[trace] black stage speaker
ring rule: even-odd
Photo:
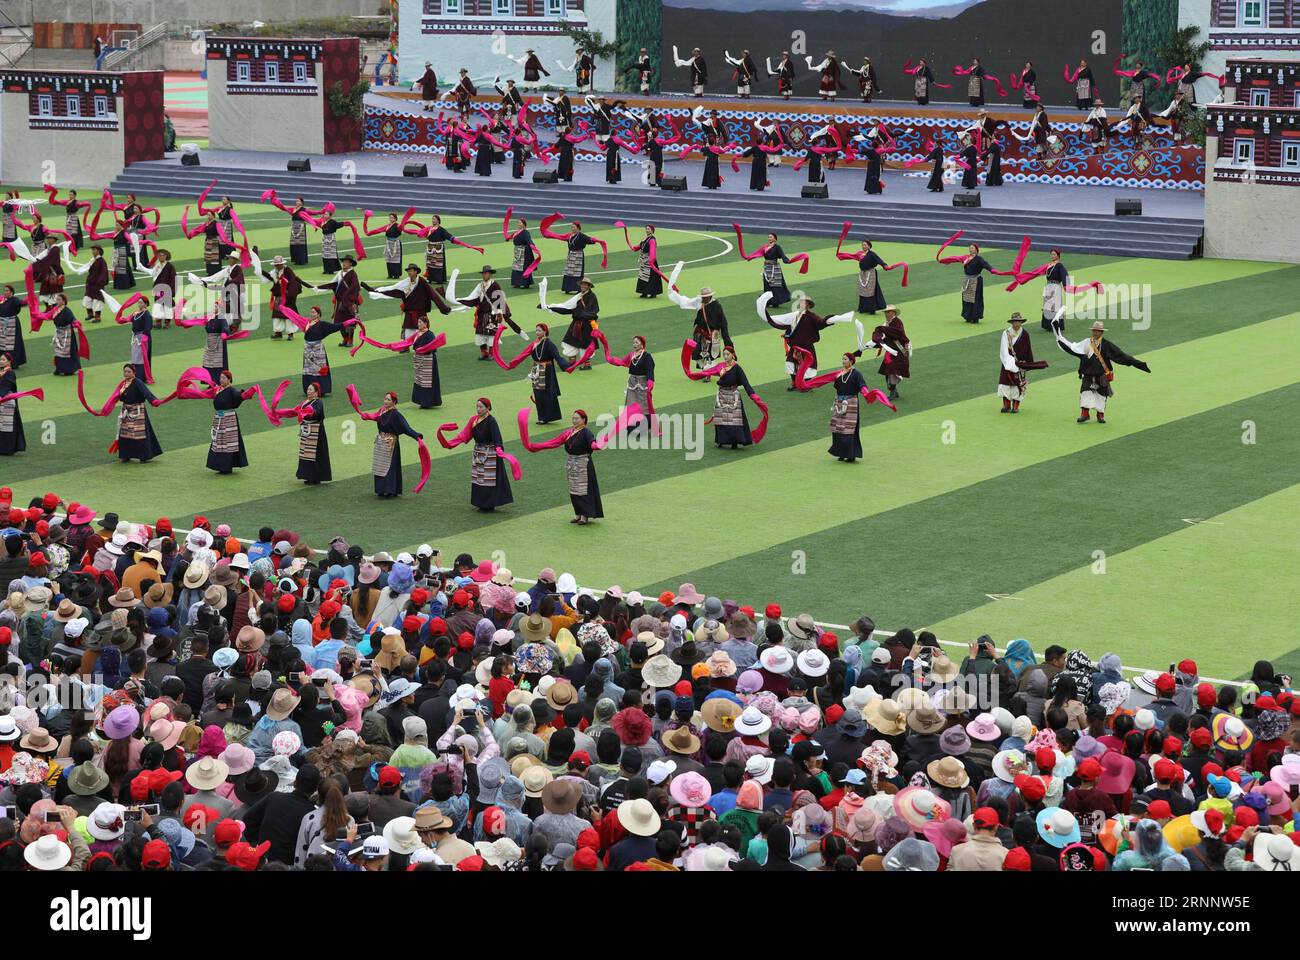
[[[408,163],[403,168],[402,177],[418,177],[423,178],[428,176],[427,164],[423,163]]]
[[[666,175],[661,177],[660,186],[662,191],[683,192],[687,190],[687,182],[685,176],[670,176]]]
[[[553,184],[558,182],[558,173],[554,170],[535,170],[532,177],[533,183],[549,183]]]
[[[954,194],[952,203],[954,207],[958,207],[977,208],[981,207],[981,196],[979,192],[959,192]]]
[[[1140,216],[1142,213],[1142,203],[1140,199],[1122,198],[1116,198],[1115,203],[1114,214],[1117,216]]]
[[[188,166],[200,166],[200,158],[198,153],[187,154],[183,153],[180,158],[181,165]]]
[[[287,170],[290,172],[311,172],[311,167],[310,160],[304,156],[299,158],[291,158],[287,163]]]
[[[801,197],[807,199],[828,199],[829,196],[827,183],[806,184],[802,186],[801,193]]]

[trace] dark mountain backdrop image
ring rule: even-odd
[[[882,89],[876,99],[911,100],[912,80],[902,72],[905,62],[926,58],[938,82],[951,84],[951,89],[932,88],[932,102],[966,102],[966,78],[952,76],[953,65],[968,66],[974,56],[1001,82],[1009,94],[1004,102],[990,83],[985,90],[989,104],[1020,104],[1020,97],[1007,80],[1032,60],[1037,71],[1039,94],[1046,104],[1074,103],[1073,87],[1064,80],[1063,68],[1087,57],[1106,102],[1119,103],[1119,79],[1110,72],[1113,59],[1122,53],[1122,0],[1036,0],[969,0],[965,3],[919,0],[876,0],[870,3],[838,0],[666,0],[663,10],[663,91],[689,92],[689,69],[673,65],[673,45],[684,60],[699,46],[709,67],[707,93],[734,94],[733,68],[724,60],[724,50],[739,58],[741,49],[749,49],[761,76],[754,95],[775,95],[775,81],[765,77],[764,59],[769,56],[774,68],[782,50],[790,50],[797,67],[795,96],[816,96],[819,76],[807,68],[804,56],[811,56],[815,67],[831,49],[845,66],[860,67],[863,56],[871,56]],[[842,99],[857,96],[855,78],[845,72]]]

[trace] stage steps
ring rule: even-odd
[[[1186,259],[1199,255],[1203,230],[1201,220],[983,208],[893,202],[855,192],[837,197],[835,186],[828,200],[810,200],[773,193],[707,192],[698,187],[696,173],[684,195],[628,183],[613,188],[598,183],[540,184],[510,179],[502,167],[493,178],[457,177],[408,178],[366,174],[349,185],[335,172],[304,173],[219,166],[184,167],[173,161],[134,163],[113,181],[112,192],[194,198],[216,177],[220,193],[242,202],[257,201],[268,187],[274,187],[284,202],[302,194],[310,207],[332,198],[337,204],[386,211],[414,206],[443,213],[500,218],[508,206],[534,222],[557,209],[586,222],[607,223],[617,219],[683,229],[725,231],[736,221],[749,233],[775,229],[784,234],[838,236],[844,220],[853,220],[855,236],[884,241],[940,243],[958,229],[965,231],[961,242],[1015,249],[1024,235],[1033,236],[1036,250],[1056,247],[1066,252]]]

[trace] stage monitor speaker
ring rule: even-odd
[[[403,177],[415,177],[424,178],[428,177],[427,163],[408,163],[404,165],[402,173]]]
[[[554,170],[534,170],[532,179],[534,183],[558,183],[558,173]]]
[[[687,182],[685,176],[670,176],[666,175],[661,177],[660,186],[662,191],[683,192],[687,190]]]
[[[311,167],[310,160],[304,156],[299,158],[291,158],[287,163],[287,170],[290,172],[311,172]]]
[[[1140,216],[1142,213],[1142,203],[1140,199],[1122,198],[1116,198],[1115,203],[1114,214],[1117,216]]]
[[[952,203],[954,207],[978,208],[981,207],[981,196],[979,192],[959,192],[954,194]]]
[[[801,197],[807,199],[828,199],[829,195],[828,191],[828,187],[826,183],[817,183],[813,184],[804,184],[801,190]]]
[[[181,165],[188,166],[200,166],[200,158],[198,153],[187,153],[181,155],[180,160]]]

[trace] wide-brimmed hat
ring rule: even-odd
[[[532,798],[541,798],[545,787],[553,781],[553,775],[543,766],[536,764],[530,766],[517,775],[523,783],[525,795]]]
[[[566,777],[558,780],[553,780],[544,786],[541,793],[541,798],[544,809],[549,812],[562,815],[572,812],[577,806],[582,797],[582,789],[575,781]]]
[[[72,860],[72,852],[68,844],[64,842],[55,834],[45,834],[26,846],[23,851],[25,862],[33,869],[39,871],[59,871],[64,869]]]
[[[944,654],[938,653],[933,657],[928,678],[937,683],[947,683],[955,679],[960,671],[958,665]]]
[[[867,733],[869,728],[860,711],[853,709],[846,709],[835,724],[837,731],[845,737],[850,739],[862,737]]]
[[[115,708],[105,716],[101,725],[104,733],[110,740],[123,740],[132,735],[139,725],[140,720],[139,713],[136,707],[128,703]]]
[[[1098,788],[1101,792],[1111,794],[1123,794],[1128,790],[1133,781],[1136,771],[1136,763],[1132,758],[1115,751],[1108,751],[1100,756],[1099,760],[1102,770],[1102,774],[1098,782]]]
[[[997,740],[1003,735],[1000,728],[992,714],[986,713],[981,713],[973,720],[968,722],[965,729],[971,739],[983,742],[992,742]]]
[[[562,712],[570,704],[576,702],[578,694],[576,689],[572,683],[563,679],[559,679],[548,688],[545,694],[546,701],[551,708],[557,712]]]
[[[951,807],[947,802],[937,796],[929,789],[923,787],[909,786],[895,793],[893,801],[894,813],[905,820],[914,830],[921,830],[929,821],[947,819],[951,814]]]
[[[904,686],[895,693],[893,698],[906,713],[928,704],[933,705],[924,690],[915,686]]]
[[[115,608],[129,609],[139,605],[140,601],[135,595],[129,587],[122,587],[112,596],[108,600],[108,606]]]
[[[940,736],[940,749],[946,755],[953,757],[961,756],[969,752],[971,748],[971,741],[964,727],[957,725],[945,728]]]
[[[1260,870],[1267,872],[1295,872],[1300,870],[1300,850],[1292,841],[1290,835],[1282,834],[1261,833],[1256,836],[1253,847],[1253,861]]]
[[[932,705],[927,702],[910,711],[907,716],[907,726],[917,733],[926,734],[937,733],[944,728],[946,722],[943,714]]]
[[[110,802],[102,802],[85,820],[85,829],[95,840],[110,841],[120,838],[125,833],[125,821],[124,817],[125,809],[122,805]]]
[[[197,589],[207,582],[210,572],[208,564],[202,561],[191,561],[187,567],[182,577],[182,585],[188,589]]]
[[[229,564],[219,564],[212,573],[211,583],[222,588],[227,589],[238,583],[239,579],[239,572]]]
[[[392,819],[384,826],[382,834],[390,850],[399,854],[408,855],[425,846],[416,829],[416,819],[411,816],[403,816]]]
[[[736,720],[741,716],[742,707],[727,697],[717,696],[706,700],[700,709],[700,714],[707,728],[718,733],[729,734],[734,732]]]
[[[86,761],[75,766],[67,775],[67,781],[69,789],[78,796],[92,796],[97,794],[110,784],[108,775],[91,761]]]
[[[669,688],[676,684],[682,675],[682,666],[664,654],[657,654],[649,659],[642,667],[642,677],[647,686],[659,688]]]
[[[701,744],[700,738],[691,732],[690,728],[686,726],[680,726],[662,735],[662,745],[671,753],[688,756],[695,754],[700,750]]]
[[[865,709],[865,717],[871,728],[886,736],[892,736],[902,733],[906,726],[907,721],[906,714],[898,702],[891,698],[879,698],[868,703]]]
[[[944,756],[929,763],[926,768],[927,774],[931,780],[945,787],[957,789],[966,787],[970,781],[970,777],[961,761],[954,756]]]
[[[296,708],[299,702],[299,698],[289,687],[283,687],[276,690],[272,695],[266,707],[265,712],[266,717],[274,722],[286,719]]]
[[[826,675],[830,666],[830,660],[824,652],[816,648],[808,648],[800,653],[796,658],[796,665],[800,674],[809,678],[819,678]]]
[[[614,811],[620,825],[629,833],[635,836],[648,837],[656,835],[660,831],[661,819],[650,801],[644,798],[623,800]]]
[[[799,639],[815,639],[819,633],[816,624],[811,614],[803,613],[795,617],[787,618],[786,623],[786,628],[791,635]]]
[[[714,678],[724,678],[734,676],[737,668],[735,663],[728,653],[722,650],[715,650],[705,662],[709,669],[709,675]]]
[[[201,758],[189,765],[186,769],[185,774],[187,782],[197,790],[214,790],[227,780],[229,773],[229,769],[225,762],[217,758],[208,756]]]
[[[1007,783],[1014,784],[1018,775],[1030,773],[1030,764],[1024,753],[1017,749],[1007,749],[997,752],[992,761],[992,770],[997,779]]]
[[[687,582],[681,584],[675,595],[675,602],[693,606],[704,602],[707,598],[696,590],[694,583]]]
[[[53,616],[54,620],[61,623],[67,623],[80,616],[81,609],[77,604],[70,599],[65,598],[59,604]]]
[[[1269,775],[1271,780],[1286,787],[1300,786],[1300,754],[1284,754],[1280,763],[1271,768]]]
[[[883,870],[887,872],[934,872],[938,870],[940,857],[939,852],[931,842],[915,837],[906,837],[889,850],[882,861]]]
[[[550,639],[551,625],[550,621],[539,613],[534,612],[519,622],[518,631],[526,642],[540,643]]]
[[[700,774],[693,771],[688,771],[673,778],[669,785],[669,792],[672,798],[679,804],[685,807],[703,807],[707,805],[712,795],[712,790],[707,780]]]
[[[739,718],[735,720],[733,726],[736,732],[748,736],[757,736],[771,729],[771,719],[755,706],[749,706],[744,709]]]
[[[143,601],[146,608],[151,609],[167,606],[173,602],[175,587],[174,583],[153,583],[145,593]]]
[[[1211,724],[1215,745],[1224,750],[1245,752],[1249,751],[1254,742],[1254,734],[1240,718],[1227,714],[1218,714],[1213,717]]]
[[[1081,833],[1077,819],[1071,812],[1058,807],[1048,807],[1037,813],[1036,824],[1039,835],[1046,843],[1058,848],[1063,848],[1071,844],[1080,842]]]
[[[762,668],[770,673],[780,675],[786,674],[793,668],[795,659],[788,649],[780,646],[772,646],[765,649],[759,656],[759,662]]]
[[[234,793],[241,803],[248,805],[276,791],[279,783],[279,775],[273,771],[256,766],[234,781]]]

